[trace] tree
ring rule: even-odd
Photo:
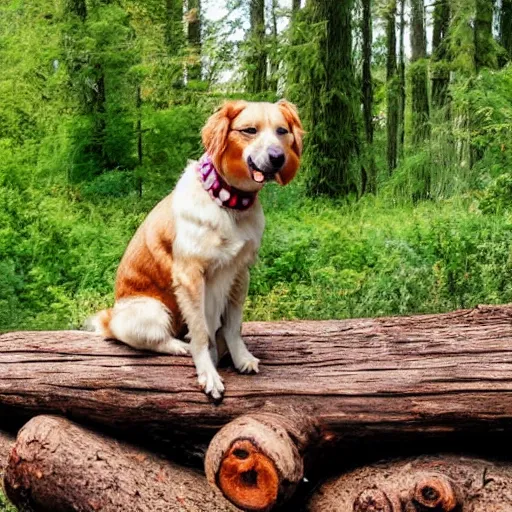
[[[387,52],[386,67],[387,93],[387,115],[386,119],[387,135],[387,163],[388,171],[391,175],[397,164],[397,147],[398,125],[398,109],[399,105],[398,100],[397,65],[396,54],[396,0],[391,0],[387,6],[386,19]]]
[[[493,12],[494,0],[476,0],[476,5],[474,25],[474,47],[475,51],[474,56],[475,68],[477,72],[483,67],[496,67],[496,54],[494,46],[494,42],[492,32]]]
[[[432,77],[432,104],[436,107],[442,107],[446,105],[448,98],[448,89],[450,77],[450,72],[448,60],[448,43],[447,39],[450,21],[450,5],[449,0],[439,0],[435,3],[434,10],[434,24],[433,29],[431,69]]]
[[[363,112],[366,140],[367,145],[370,153],[370,159],[368,173],[362,172],[362,192],[376,192],[375,162],[373,156],[373,100],[372,74],[371,71],[372,49],[372,27],[371,8],[372,4],[371,0],[362,0],[362,48],[363,58],[361,87],[363,106]]]
[[[277,94],[278,82],[278,74],[280,61],[279,50],[278,25],[277,16],[278,4],[278,0],[272,0],[271,7],[271,51],[269,57],[270,68],[269,71],[269,89]]]
[[[399,43],[399,57],[398,76],[399,86],[398,131],[398,145],[400,158],[403,158],[405,143],[405,119],[406,97],[406,87],[405,64],[405,0],[400,0],[400,20]]]
[[[201,5],[200,0],[188,0],[188,7],[187,20],[188,24],[187,28],[188,42],[190,55],[189,58],[189,64],[187,67],[187,78],[190,80],[200,80],[202,71],[201,60]]]
[[[501,10],[500,17],[500,42],[503,47],[506,51],[508,60],[512,60],[512,0],[502,0]]]
[[[299,58],[296,64],[300,73],[299,82],[301,86],[302,110],[309,133],[309,143],[305,159],[312,170],[309,177],[309,192],[313,194],[343,195],[352,192],[356,192],[359,179],[354,171],[353,160],[358,156],[360,147],[359,134],[360,91],[356,85],[352,55],[352,12],[353,0],[341,1],[335,0],[309,0],[307,7],[307,16],[312,32],[308,48],[308,58]],[[309,56],[309,51],[317,53]]]
[[[429,136],[430,131],[429,122],[429,103],[427,81],[426,42],[424,19],[424,5],[423,0],[411,0],[411,65],[409,71],[411,86],[412,118],[412,139],[415,144],[420,142]]]
[[[250,25],[249,42],[247,62],[248,66],[247,75],[247,91],[254,94],[265,91],[267,87],[267,57],[265,49],[265,19],[264,14],[265,8],[265,4],[264,0],[250,0]]]

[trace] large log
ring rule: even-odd
[[[189,469],[180,467],[137,448],[116,441],[78,426],[62,418],[47,416],[38,416],[27,423],[20,431],[9,459],[4,478],[7,495],[20,510],[39,512],[67,512],[71,510],[85,512],[127,512],[177,511],[202,512],[232,512],[237,510],[213,490],[208,484],[204,476]]]
[[[221,405],[213,405],[197,386],[193,363],[190,358],[166,356],[136,351],[115,341],[105,341],[93,334],[82,332],[19,332],[0,336],[0,423],[24,421],[37,413],[58,413],[77,420],[86,420],[116,431],[137,435],[139,440],[156,439],[160,450],[166,451],[165,443],[175,444],[180,434],[190,439],[208,441],[220,427],[242,414],[268,408],[276,410],[290,407],[314,418],[335,435],[351,443],[355,440],[389,440],[396,436],[402,442],[451,433],[460,436],[503,431],[512,428],[512,306],[479,308],[438,315],[340,321],[253,323],[244,325],[245,338],[250,349],[261,361],[261,373],[257,375],[239,375],[231,368],[221,369],[228,390]]]
[[[478,512],[508,512],[512,510],[512,465],[500,462],[449,455],[436,455],[393,461],[389,461],[360,468],[326,482],[316,491],[306,508],[308,512],[336,512],[340,511],[367,512],[457,512],[465,511]]]

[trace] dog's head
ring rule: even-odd
[[[295,106],[285,100],[274,103],[256,103],[241,101],[228,101],[215,113],[208,120],[202,131],[203,143],[217,170],[229,184],[242,190],[251,191],[259,190],[266,181],[274,180],[285,186],[294,178],[299,166],[302,149],[302,126]]]

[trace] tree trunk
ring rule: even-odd
[[[188,0],[188,9],[187,18],[188,26],[187,28],[189,49],[190,53],[189,59],[189,63],[187,67],[187,78],[190,80],[201,80],[202,69],[201,62],[201,5],[200,0]]]
[[[406,86],[405,63],[405,0],[400,0],[400,15],[399,50],[399,66],[398,70],[399,90],[398,127],[398,149],[399,157],[403,160],[405,148],[405,120],[406,98]]]
[[[269,57],[270,65],[269,88],[272,91],[277,94],[278,86],[279,58],[278,24],[277,21],[277,9],[279,8],[277,0],[272,0],[271,9],[271,17],[272,25],[271,23],[272,39],[272,51]]]
[[[157,511],[228,512],[237,510],[212,489],[202,475],[164,460],[137,448],[123,444],[78,426],[65,419],[48,416],[39,416],[27,423],[19,433],[6,467],[4,480],[7,495],[20,510],[44,512],[67,512],[74,510],[93,512]]]
[[[474,24],[474,40],[475,52],[474,56],[476,73],[483,67],[487,67],[496,68],[496,55],[494,49],[494,44],[492,32],[493,12],[494,0],[476,0],[476,10]]]
[[[447,39],[450,21],[450,7],[449,0],[438,0],[435,5],[434,10],[434,20],[432,46],[433,51],[432,56],[432,103],[434,107],[441,108],[447,104],[448,96],[448,91],[450,76],[450,71],[448,61],[448,43]]]
[[[305,124],[309,130],[307,150],[305,156],[305,164],[315,170],[309,175],[307,190],[311,195],[326,194],[332,196],[344,195],[357,191],[359,178],[354,171],[359,167],[353,163],[360,150],[359,132],[360,92],[356,85],[352,56],[352,12],[353,0],[341,1],[335,0],[310,0],[307,7],[310,21],[316,25],[326,24],[326,30],[321,33],[318,45],[319,53],[316,57],[321,64],[323,72],[319,74],[317,65],[307,78],[307,91],[305,91],[304,110]]]
[[[14,436],[8,433],[0,431],[0,482],[3,482],[6,466],[7,468],[7,462],[15,441]],[[0,486],[0,493],[2,492],[2,488],[1,483]]]
[[[292,0],[292,16],[301,9],[301,0]]]
[[[387,84],[387,114],[386,118],[387,136],[387,166],[390,175],[396,167],[397,163],[398,113],[399,103],[399,95],[397,77],[396,44],[396,0],[391,0],[387,6],[386,21],[387,47],[386,76]]]
[[[264,10],[265,4],[264,0],[250,0],[250,29],[248,55],[247,92],[254,94],[265,91],[267,87],[267,54],[265,48],[265,25]]]
[[[362,94],[364,117],[364,123],[367,147],[369,155],[368,177],[364,172],[362,182],[362,192],[376,193],[376,172],[375,161],[373,151],[373,93],[371,68],[372,54],[372,35],[371,0],[363,0],[362,5],[362,51],[363,55],[362,78]]]
[[[502,0],[502,3],[500,17],[500,42],[503,47],[507,53],[507,60],[510,61],[512,60],[512,0]]]
[[[189,357],[173,357],[137,351],[117,342],[103,340],[95,334],[80,332],[23,332],[0,336],[0,428],[12,429],[36,414],[47,413],[64,414],[71,418],[92,423],[145,442],[155,441],[160,452],[177,454],[192,446],[196,455],[219,428],[241,415],[272,406],[274,412],[294,409],[314,419],[346,444],[355,447],[357,439],[368,444],[399,439],[401,446],[412,440],[416,442],[441,436],[463,440],[476,433],[494,435],[512,426],[512,392],[509,385],[512,333],[512,307],[483,307],[439,315],[340,321],[255,323],[245,324],[244,333],[249,349],[261,360],[261,373],[254,376],[239,375],[230,368],[221,370],[227,389],[223,403],[215,408],[198,387],[193,362]]]
[[[175,56],[179,51],[183,42],[182,28],[183,6],[183,0],[165,0],[165,9],[166,13],[164,39],[170,56]]]
[[[259,511],[269,510],[287,501],[294,493],[298,485],[302,482],[305,473],[304,462],[305,457],[312,459],[312,453],[319,447],[321,438],[319,427],[314,420],[297,412],[289,411],[287,416],[273,413],[256,413],[239,417],[219,431],[210,443],[205,461],[205,469],[208,480],[212,486],[218,487],[227,499],[244,510]]]
[[[411,83],[412,117],[412,135],[413,143],[417,144],[425,140],[430,135],[429,118],[429,106],[427,82],[426,46],[424,20],[424,5],[423,0],[411,0],[411,65],[409,71]]]
[[[512,487],[512,466],[508,464],[487,460],[449,455],[435,455],[381,463],[360,468],[324,483],[314,495],[307,507],[308,512],[341,511],[366,512],[457,512],[461,511],[482,512],[504,512],[512,510],[512,495],[505,490]]]

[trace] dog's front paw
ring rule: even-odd
[[[198,380],[199,384],[206,394],[215,399],[220,399],[225,389],[222,379],[216,370],[212,371],[205,371],[198,374]]]
[[[241,373],[259,373],[259,364],[260,360],[252,355],[249,351],[247,354],[240,358],[240,360],[235,363],[237,370]]]

